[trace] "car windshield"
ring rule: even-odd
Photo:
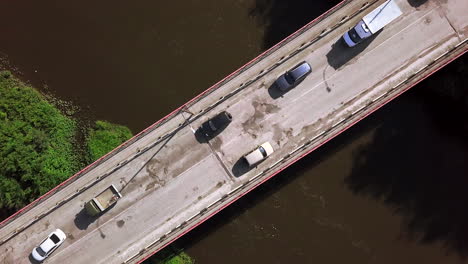
[[[259,150],[264,158],[265,157],[267,156],[266,150],[261,146],[260,145]]]
[[[354,43],[359,43],[362,39],[357,33],[355,29],[356,28],[352,28],[348,33],[349,36]]]
[[[216,128],[214,121],[213,123],[213,120],[210,120],[208,123],[210,128],[213,130],[211,131],[216,131],[217,130],[217,126]]]
[[[37,247],[36,250],[39,254],[40,256],[44,257],[46,254],[47,253],[43,251],[41,247]]]
[[[290,72],[290,74],[295,81],[296,81],[301,78],[305,75],[306,75],[310,68],[309,67],[306,63],[303,63]]]
[[[60,240],[57,235],[53,234],[53,236],[52,234],[50,238],[54,243],[55,244],[56,244],[60,242]]]
[[[293,76],[292,77],[291,72],[290,74],[289,72],[285,74],[285,78],[288,83],[292,85],[293,83],[294,85],[295,80]]]

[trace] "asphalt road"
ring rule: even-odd
[[[176,237],[195,225],[196,218],[174,234],[170,232],[214,202],[251,180],[312,138],[331,128],[412,75],[468,37],[468,2],[461,0],[440,1],[430,0],[416,9],[405,0],[396,0],[404,14],[371,39],[352,49],[345,47],[340,40],[341,35],[365,14],[355,16],[326,35],[290,58],[286,56],[315,37],[326,27],[334,26],[344,16],[357,11],[364,1],[354,1],[291,41],[263,60],[237,76],[211,95],[190,106],[187,111],[135,142],[53,196],[0,229],[0,238],[9,237],[14,230],[28,223],[83,186],[95,182],[96,177],[112,170],[123,160],[130,160],[127,164],[80,193],[74,198],[50,212],[0,246],[0,259],[5,263],[31,263],[30,251],[55,228],[63,229],[68,237],[64,244],[51,255],[45,263],[122,263],[153,243],[161,237]],[[123,198],[110,210],[98,218],[87,217],[83,210],[83,204],[109,186],[112,183],[122,190]],[[238,88],[243,83],[279,61],[282,57],[286,57],[281,64],[233,96],[220,103],[205,115],[178,129],[166,139],[133,158],[137,152],[157,141],[159,137],[176,128],[192,116],[189,112],[196,113]],[[233,114],[233,121],[221,134],[207,143],[199,142],[192,131],[223,109]],[[283,95],[271,86],[276,78],[290,68],[304,60],[312,66],[313,72],[298,86]],[[267,160],[250,169],[241,162],[241,157],[266,140],[271,143],[275,151]],[[235,199],[234,195],[213,208],[213,212]],[[266,178],[281,167],[275,168],[257,179]],[[293,154],[298,157],[308,149]],[[151,247],[156,250],[162,244]]]

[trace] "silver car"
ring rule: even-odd
[[[308,63],[304,61],[297,65],[293,68],[282,75],[275,81],[275,85],[282,91],[286,91],[294,87],[304,80],[307,76],[309,74],[313,71],[311,67]]]

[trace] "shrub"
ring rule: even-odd
[[[65,116],[53,106],[47,102],[40,93],[17,80],[8,71],[2,71],[0,75],[0,199],[0,207],[8,209],[18,209],[51,189],[77,171],[80,165],[74,150],[72,142],[74,138],[76,123],[71,119]]]
[[[142,263],[149,264],[194,264],[195,262],[191,257],[184,252],[173,247],[167,247],[169,248],[165,248],[144,262]]]
[[[86,143],[89,155],[88,160],[90,162],[94,161],[101,157],[115,148],[125,141],[132,137],[132,133],[127,127],[110,123],[105,121],[96,121],[94,128],[90,129],[89,134],[87,138]]]

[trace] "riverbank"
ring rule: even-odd
[[[125,141],[132,137],[132,132],[127,127],[100,120],[80,119],[75,117],[75,113],[79,112],[73,104],[50,96],[45,96],[32,87],[27,85],[16,78],[8,71],[0,71],[0,158],[0,212],[0,220],[4,219],[45,193],[74,174],[80,169],[104,155]],[[195,263],[190,257],[180,250],[168,249],[147,261],[148,263],[187,264]]]
[[[0,154],[2,158],[0,162],[0,210],[18,210],[72,175],[84,165],[81,158],[76,154],[74,144],[77,127],[76,121],[66,116],[46,100],[39,92],[19,81],[9,71],[1,71],[0,76]]]

